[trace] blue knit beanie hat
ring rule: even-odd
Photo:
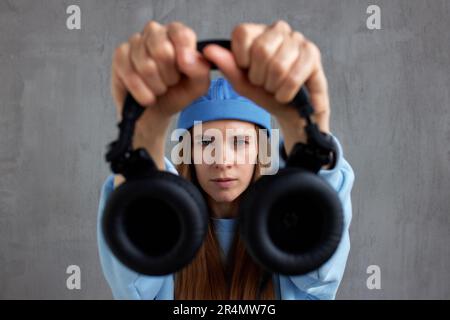
[[[250,100],[242,96],[235,92],[230,83],[225,79],[220,77],[212,80],[207,94],[197,99],[181,111],[178,119],[177,128],[184,129],[189,129],[194,126],[194,121],[200,121],[204,122],[208,121],[230,119],[239,120],[254,123],[267,130],[268,136],[271,137],[271,117],[270,113]]]

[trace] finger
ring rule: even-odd
[[[168,26],[168,36],[175,49],[176,63],[180,71],[181,71],[191,79],[196,79],[203,78],[209,73],[210,65],[200,52],[197,51],[197,38],[195,32],[191,29],[183,24],[175,21]]]
[[[127,94],[127,90],[117,74],[116,68],[112,67],[111,86],[111,90],[116,107],[116,117],[118,122],[121,122],[122,118],[122,111],[125,98],[126,94]]]
[[[300,52],[299,53],[300,42],[295,38],[299,37],[291,35],[288,39],[285,40],[268,65],[267,68],[266,80],[264,84],[265,90],[272,93],[275,93],[291,69],[293,65],[299,56]]]
[[[285,21],[279,21],[270,26],[266,31],[256,38],[252,44],[250,51],[250,67],[248,76],[249,80],[252,84],[260,86],[264,84],[268,64],[280,47],[285,39],[289,37],[291,30],[290,26]]]
[[[204,58],[202,54],[197,51],[189,49],[181,48],[179,56],[177,53],[177,62],[182,73],[186,75],[190,79],[194,80],[203,78],[208,76],[211,69],[210,63]]]
[[[145,46],[150,56],[157,64],[159,73],[162,79],[167,86],[174,86],[180,79],[180,74],[177,68],[176,63],[175,48],[168,37],[166,28],[154,21],[150,21],[144,29]]]
[[[127,90],[136,100],[139,104],[145,107],[152,105],[155,101],[155,97],[152,91],[146,85],[139,75],[134,69],[131,62],[130,53],[130,45],[126,43],[118,47],[114,56],[114,64],[118,66],[116,70],[119,81],[121,81]]]
[[[245,69],[249,68],[250,64],[250,49],[252,44],[254,40],[266,30],[267,26],[262,24],[246,23],[244,24],[240,24],[235,27],[232,33],[231,46],[231,50],[237,63],[240,68]]]
[[[143,38],[140,33],[136,33],[130,40],[131,56],[131,60],[134,68],[139,74],[146,84],[152,91],[156,95],[162,95],[167,91],[167,87],[160,77],[157,65],[155,61],[149,56],[145,45],[143,42]]]
[[[237,64],[232,53],[228,50],[216,45],[207,45],[203,51],[206,58],[213,63],[217,65],[218,68],[229,81],[236,92],[252,100],[256,103],[262,106],[265,105],[265,109],[272,113],[274,110],[271,105],[267,106],[267,101],[274,101],[275,105],[277,100],[274,99],[273,94],[267,93],[263,87],[253,85],[249,82],[245,71],[240,68]]]
[[[278,90],[276,92],[275,96],[278,101],[282,103],[289,103],[294,97],[300,89],[303,84],[313,75],[314,69],[316,67],[314,58],[310,49],[308,49],[308,44],[303,44],[300,49],[300,54],[289,73],[285,78]]]
[[[311,76],[306,82],[306,86],[309,92],[311,102],[314,108],[314,112],[315,116],[329,115],[330,111],[329,97],[328,90],[328,85],[326,77],[323,68],[318,68]]]
[[[232,52],[220,46],[212,44],[205,47],[203,51],[204,56],[209,61],[215,64],[218,68],[230,82],[234,88],[239,88],[249,85],[245,72],[238,66],[232,53]]]

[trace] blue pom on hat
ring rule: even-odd
[[[254,123],[268,130],[269,138],[271,135],[271,117],[270,113],[250,100],[242,96],[235,92],[230,83],[224,78],[217,78],[212,80],[209,88],[207,94],[197,99],[181,111],[178,119],[177,128],[184,129],[189,129],[194,126],[194,121],[200,121],[204,122],[208,121],[229,119],[238,120]]]

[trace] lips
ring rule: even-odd
[[[232,188],[234,184],[237,179],[231,178],[220,178],[216,179],[212,179],[211,181],[219,188],[222,189],[227,189]]]
[[[212,179],[212,181],[219,182],[223,182],[237,180],[233,178],[219,178],[217,179]]]

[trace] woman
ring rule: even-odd
[[[240,195],[261,175],[261,156],[258,152],[259,134],[226,136],[227,129],[242,129],[252,133],[261,128],[271,132],[270,115],[274,116],[279,123],[284,140],[282,146],[288,155],[296,142],[307,142],[303,130],[304,123],[295,110],[286,106],[304,83],[308,88],[314,108],[313,118],[322,132],[330,134],[329,127],[330,111],[326,80],[317,47],[283,21],[279,21],[269,26],[253,24],[241,24],[234,29],[232,36],[232,52],[214,45],[206,47],[203,54],[196,52],[196,37],[192,30],[178,22],[163,26],[151,20],[142,33],[134,35],[117,49],[112,66],[112,89],[120,121],[121,109],[126,93],[130,92],[146,110],[137,122],[133,146],[146,148],[160,170],[167,170],[191,180],[201,190],[209,207],[210,222],[206,239],[193,261],[177,273],[165,276],[148,276],[135,273],[120,263],[106,245],[98,222],[98,246],[103,271],[116,299],[255,299],[261,270],[248,255],[236,229],[236,218]],[[350,247],[348,230],[351,218],[351,206],[350,193],[354,179],[353,170],[344,158],[339,141],[332,135],[338,148],[334,165],[325,167],[319,172],[338,193],[344,208],[344,234],[335,254],[319,269],[302,276],[288,276],[274,274],[261,295],[261,299],[334,299],[343,274]],[[165,155],[164,147],[168,128],[173,117],[179,110],[178,128],[189,130],[192,149],[198,148],[202,150],[215,140],[205,134],[210,128],[226,137],[220,147],[216,149],[220,154],[213,163],[183,163],[175,168]],[[123,182],[123,177],[110,175],[103,184],[98,213],[99,223],[106,202],[113,189]],[[210,81],[209,77],[210,65],[208,61],[215,63],[226,77]],[[244,155],[245,161],[228,161],[227,153],[238,157]],[[194,121],[202,121],[200,129]]]

